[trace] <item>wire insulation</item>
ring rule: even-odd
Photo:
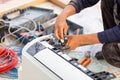
[[[4,47],[2,48],[0,48],[0,74],[2,74],[14,68],[18,63],[18,59],[14,51],[6,48]]]

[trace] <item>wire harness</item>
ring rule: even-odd
[[[7,72],[15,67],[18,63],[18,58],[14,51],[6,48],[2,45],[0,43],[1,48],[0,46],[0,74],[2,74],[6,72]]]

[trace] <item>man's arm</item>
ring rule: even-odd
[[[76,14],[77,13],[84,9],[85,8],[90,7],[94,5],[99,1],[101,0],[71,0],[69,4],[70,5],[74,6],[76,10]]]
[[[89,34],[75,35],[69,36],[68,39],[67,46],[71,47],[70,48],[70,50],[72,50],[76,48],[81,45],[93,44],[102,43],[104,44],[107,43],[119,42],[120,44],[120,25],[119,25],[117,26],[116,26],[110,29],[97,33],[93,34]]]
[[[98,34],[96,33],[92,34],[86,34],[78,35],[74,35],[68,36],[68,41],[66,45],[67,46],[71,47],[70,48],[70,50],[73,50],[78,47],[82,45],[86,45],[95,44],[101,43],[100,42],[98,38]]]
[[[55,28],[55,32],[54,30],[56,38],[59,39],[63,39],[63,36],[66,35],[68,28],[68,26],[66,22],[67,17],[68,17],[78,12],[87,7],[93,6],[95,4],[100,0],[71,0],[70,2],[63,11],[58,17],[56,21]]]
[[[116,26],[110,29],[106,30],[102,32],[99,32],[98,35],[99,41],[102,43],[109,43],[116,42],[120,42],[120,25],[119,25],[117,26]]]
[[[75,8],[71,5],[67,5],[69,6],[66,6],[64,10],[62,12],[57,18],[55,25],[55,31],[54,32],[57,39],[63,39],[63,36],[67,34],[68,26],[66,21],[67,17],[76,13]]]

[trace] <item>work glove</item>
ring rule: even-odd
[[[55,24],[55,31],[54,29],[55,36],[58,40],[63,39],[64,39],[64,35],[66,35],[68,30],[68,26],[65,18],[63,17],[65,16],[58,16]]]

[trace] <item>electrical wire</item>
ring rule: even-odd
[[[12,27],[10,25],[8,29],[9,34],[10,34],[15,37],[17,37],[14,33],[10,31]],[[18,27],[26,30],[30,32],[31,30],[25,27],[20,26],[16,26]],[[19,29],[18,33],[20,31]]]
[[[0,26],[0,29],[6,27],[4,26]]]
[[[2,74],[10,70],[16,66],[18,62],[18,59],[14,51],[11,50],[4,47],[3,46],[1,43],[0,46],[2,46],[2,48],[0,48],[0,74]]]
[[[34,28],[33,31],[35,32],[37,28],[37,23],[32,19],[24,17],[25,18],[21,18],[21,19],[25,19],[29,20],[34,24]]]
[[[37,29],[37,23],[32,19],[24,17],[25,18],[20,18],[22,19],[26,19],[31,21],[34,25],[34,29],[30,31],[32,32],[28,33],[32,35],[36,38],[37,37],[35,33],[35,32]],[[40,23],[39,24],[40,26]]]
[[[24,39],[25,38],[21,37],[19,38],[12,43],[13,44],[10,44],[8,48],[6,48],[2,45],[0,44],[1,47],[4,47],[2,48],[0,48],[0,74],[4,73],[8,71],[16,66],[18,62],[18,59],[14,52],[15,51],[10,50],[10,47],[14,45],[16,45],[14,44],[22,38],[23,38],[23,39],[20,44],[20,46],[21,46],[24,40]],[[13,33],[16,33],[23,29],[27,30],[30,34],[34,35],[34,37],[36,37],[35,32],[37,28],[37,24],[34,20],[27,18],[22,18],[24,19],[28,19],[33,22],[35,28],[32,30],[29,29],[25,27],[19,26],[17,27],[21,27],[19,29],[13,32],[11,32],[11,27],[12,29],[11,25],[8,29],[9,34],[6,35],[2,37],[1,41],[3,44],[4,41],[3,40],[7,38],[7,37],[11,35],[15,37],[18,37]],[[6,26],[1,26],[0,28],[2,28]]]
[[[0,43],[0,74],[2,74],[6,72],[7,72],[13,68],[17,65],[19,60],[18,60],[17,56],[14,51],[13,51],[9,48],[14,45],[13,44],[13,43],[19,41],[19,39],[23,38],[22,37],[18,38],[16,41],[12,42],[12,44],[8,46],[10,47],[7,47],[6,49],[4,45]],[[24,38],[20,44],[21,47],[22,45],[23,40],[24,42]],[[21,48],[20,47],[20,49],[21,49]]]
[[[25,27],[20,26],[17,25],[17,28],[18,26],[19,28],[19,29],[13,32],[10,31],[12,27],[10,25],[8,29],[9,34],[5,36],[4,35],[1,40],[2,44],[4,41],[3,40],[7,37],[11,35],[15,37],[17,37],[14,33],[18,32],[23,29],[27,30],[29,34],[34,36],[36,38],[37,37],[35,33],[35,32],[37,28],[37,23],[33,20],[29,18],[28,18],[25,17],[20,19],[27,19],[31,21],[32,21],[33,25],[34,23],[34,28],[35,29],[31,30]],[[16,25],[14,25],[15,27]]]
[[[16,33],[19,32],[20,30],[24,29],[28,31],[28,33],[34,33],[37,28],[37,25],[36,24],[35,21],[31,20],[34,24],[35,26],[34,30],[31,30],[25,27],[22,27],[22,26],[17,26],[17,27],[19,27],[19,29],[13,32],[11,32],[11,29],[12,27],[11,26],[8,28],[8,32],[10,33],[2,37],[1,42],[3,43],[4,42],[3,40],[6,39],[6,37],[10,36],[11,35],[15,37],[18,37],[14,33]],[[22,44],[23,43],[24,39],[23,37],[21,37],[16,40],[14,42],[11,42],[12,44],[9,45],[8,48],[10,49],[11,46],[14,46],[18,40],[19,41],[21,38],[23,38],[22,42],[21,42],[20,47]],[[14,25],[14,26],[16,26]],[[30,19],[29,19],[30,20]]]
[[[24,27],[22,27],[17,30],[11,33],[6,35],[1,38],[1,43],[3,43],[5,38],[15,33],[20,31],[20,30],[24,29],[28,31],[30,30]]]
[[[31,21],[34,25],[34,29],[32,30],[29,29],[25,27],[21,26],[16,25],[18,26],[16,27],[20,27],[21,29],[21,27],[29,30],[29,34],[34,36],[36,38],[37,37],[35,33],[35,32],[37,28],[37,23],[33,20],[29,18],[23,17],[25,18],[20,18],[22,19],[26,19]],[[13,34],[10,30],[11,30],[11,25],[8,30],[8,31],[12,36],[17,37],[17,36]]]
[[[0,29],[5,27],[5,21],[1,19],[0,20],[1,25],[2,25],[4,26],[0,26]]]
[[[22,19],[26,19],[32,21],[33,25],[34,23],[34,28],[35,29],[31,30],[25,27],[20,26],[16,25],[21,28],[21,27],[27,30],[28,32],[29,30],[29,34],[35,35],[33,36],[36,37],[35,32],[37,28],[37,23],[32,19],[24,17],[25,18],[20,18]],[[13,32],[10,31],[12,27],[10,25],[8,29],[9,35],[15,36],[13,37],[17,37],[18,36],[14,35],[14,32]],[[17,32],[20,30],[18,28],[18,31],[16,30],[15,32]],[[0,27],[1,28],[5,27],[6,26],[1,26],[3,27]],[[5,24],[5,21],[1,20],[0,21],[3,21]],[[3,42],[3,39],[0,40]],[[4,37],[3,36],[3,38],[4,38]]]

